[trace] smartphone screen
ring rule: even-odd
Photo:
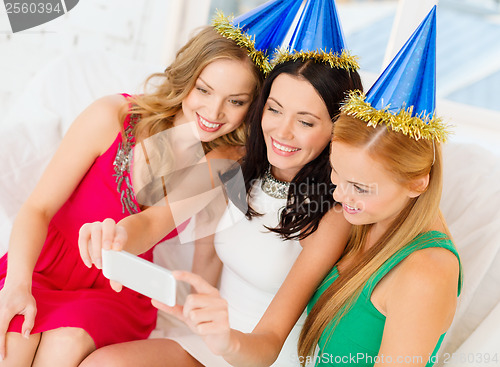
[[[122,285],[146,296],[159,301],[170,306],[174,306],[176,302],[176,280],[169,270],[136,256],[124,251],[103,250],[102,251],[102,267],[103,275],[107,278],[121,283]]]

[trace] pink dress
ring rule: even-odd
[[[32,293],[36,301],[37,313],[32,334],[63,327],[74,327],[84,329],[93,339],[97,348],[110,344],[115,343],[147,338],[156,325],[157,310],[151,305],[150,299],[127,288],[116,294],[110,287],[109,282],[96,267],[87,268],[80,257],[77,243],[79,230],[84,223],[98,221],[110,218],[118,221],[129,215],[140,211],[131,185],[128,152],[136,142],[130,131],[139,116],[129,114],[124,121],[125,140],[120,132],[106,152],[96,159],[71,196],[55,215],[49,225],[46,239],[33,273]],[[17,315],[11,321],[8,331],[21,332],[24,316]],[[7,269],[7,254],[0,259],[0,288],[3,288]],[[139,256],[152,262],[152,249]],[[166,237],[173,237],[178,233],[174,230]]]

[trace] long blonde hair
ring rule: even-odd
[[[382,265],[388,259],[418,235],[428,230],[437,217],[441,215],[439,208],[442,189],[442,164],[441,149],[439,143],[424,139],[416,140],[409,137],[400,132],[394,132],[385,126],[369,127],[366,122],[347,115],[343,113],[335,123],[333,141],[337,141],[365,149],[370,156],[383,164],[386,169],[392,173],[394,179],[403,185],[411,185],[412,180],[429,175],[429,182],[424,192],[409,202],[373,247],[361,255],[359,260],[343,272],[321,296],[308,315],[299,339],[299,355],[304,356],[310,355],[321,336],[333,321],[334,328],[355,302],[366,282]],[[349,241],[343,256],[350,257],[356,254],[360,255],[371,225],[358,225],[353,227]]]
[[[174,61],[163,73],[152,74],[146,81],[146,85],[155,79],[154,92],[136,96],[129,101],[134,105],[132,112],[141,115],[141,119],[134,129],[133,134],[137,137],[146,138],[164,130],[172,127],[175,115],[181,110],[182,102],[193,88],[199,75],[206,66],[216,60],[225,59],[248,62],[254,74],[256,82],[253,94],[254,99],[259,92],[263,79],[260,69],[251,60],[246,49],[239,46],[234,41],[224,37],[217,33],[212,26],[205,26],[179,50]],[[234,131],[218,138],[211,142],[203,143],[206,153],[219,145],[245,145],[245,126],[243,124]],[[157,83],[158,79],[162,83]]]

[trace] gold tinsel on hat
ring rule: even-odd
[[[232,24],[233,17],[225,17],[221,11],[217,11],[215,16],[212,21],[212,25],[219,34],[236,42],[238,46],[245,48],[248,52],[250,57],[255,64],[266,74],[272,69],[267,56],[263,52],[256,49],[255,46],[255,41],[251,36],[247,34],[238,26]]]
[[[276,51],[271,63],[272,67],[291,60],[295,61],[300,59],[304,61],[308,59],[312,59],[329,64],[333,68],[340,68],[348,70],[355,70],[359,69],[359,65],[357,61],[357,57],[351,55],[344,49],[341,54],[331,52],[326,52],[322,50],[316,51],[290,51],[286,48],[281,48]]]
[[[418,140],[422,138],[439,142],[445,142],[449,132],[449,126],[443,123],[442,119],[432,114],[425,115],[424,113],[412,117],[413,105],[408,108],[402,108],[396,115],[389,111],[390,105],[385,106],[382,110],[378,110],[365,101],[366,95],[359,91],[350,91],[347,102],[341,107],[342,112],[367,122],[369,126],[375,127],[381,124],[385,124],[389,128],[396,132],[400,132],[414,139]]]

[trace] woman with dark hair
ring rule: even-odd
[[[186,272],[174,272],[175,278],[190,284],[195,293],[188,296],[184,306],[167,307],[153,300],[154,305],[184,321],[190,329],[166,330],[167,339],[134,342],[135,348],[128,343],[120,346],[120,359],[138,362],[131,356],[163,355],[162,366],[166,363],[167,355],[178,363],[180,354],[184,355],[183,364],[196,366],[257,365],[291,366],[298,365],[297,344],[305,306],[323,278],[339,258],[347,241],[350,226],[343,217],[332,197],[334,186],[330,183],[329,146],[334,122],[339,113],[340,104],[347,91],[362,88],[357,71],[331,67],[323,63],[309,59],[288,61],[276,66],[265,81],[263,89],[249,118],[249,133],[242,168],[246,185],[248,208],[245,219],[207,239],[212,241],[213,246],[198,244],[193,270],[197,274]],[[229,209],[222,218],[221,223],[232,213]]]
[[[267,112],[280,113],[271,106],[268,106],[268,100],[274,80],[282,74],[286,74],[296,78],[303,79],[310,83],[325,103],[327,111],[332,121],[336,119],[339,113],[340,105],[344,98],[347,90],[362,89],[361,82],[358,73],[354,71],[348,72],[342,69],[325,67],[325,65],[311,60],[304,62],[289,62],[278,65],[267,78],[260,96],[256,102],[256,108],[249,113],[249,121],[253,122],[249,127],[249,134],[252,138],[247,141],[247,153],[242,166],[247,194],[251,192],[253,182],[257,179],[262,179],[269,176],[269,169],[273,155],[271,150],[272,142],[266,140],[262,125],[256,122],[262,121]],[[318,228],[319,222],[327,210],[335,205],[332,196],[334,188],[329,178],[329,169],[325,169],[329,164],[329,147],[327,143],[318,156],[302,166],[296,175],[282,178],[283,181],[289,181],[288,198],[285,209],[280,219],[280,226],[269,229],[280,234],[286,239],[304,239]],[[250,205],[246,216],[249,219],[258,214]]]

